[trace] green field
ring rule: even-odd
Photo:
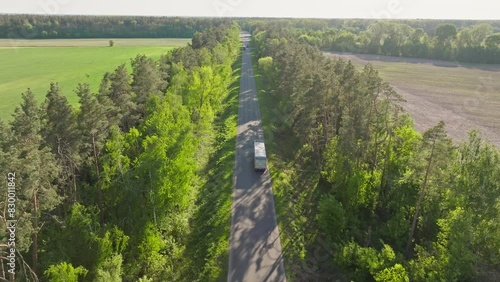
[[[35,94],[39,102],[42,102],[51,82],[58,82],[63,92],[68,98],[71,105],[77,105],[78,99],[74,91],[78,83],[89,83],[93,92],[97,91],[104,72],[112,71],[120,64],[127,63],[130,70],[130,59],[139,54],[144,54],[155,59],[175,47],[181,45],[179,40],[170,41],[171,45],[162,45],[170,42],[166,39],[160,40],[127,39],[121,42],[116,38],[114,47],[105,46],[91,46],[97,42],[103,42],[107,44],[108,40],[96,39],[98,40],[52,40],[53,47],[8,47],[0,48],[0,60],[2,64],[0,71],[0,119],[9,121],[14,110],[19,104],[21,100],[21,93],[30,88]],[[83,46],[77,47],[60,47],[66,44],[75,44],[75,41]],[[133,43],[138,46],[119,46]],[[48,40],[39,40],[47,44]],[[188,40],[183,40],[185,44]]]
[[[192,39],[180,38],[112,38],[108,39],[96,38],[91,38],[87,39],[34,39],[30,40],[22,39],[0,39],[0,47],[72,47],[95,46],[100,46],[102,47],[109,46],[109,40],[113,40],[115,46],[162,46],[179,47],[184,46]]]

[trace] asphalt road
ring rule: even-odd
[[[268,171],[263,172],[255,172],[253,168],[253,141],[257,138],[263,140],[262,127],[250,54],[248,48],[243,53],[241,72],[236,149],[236,162],[234,176],[231,234],[230,239],[230,251],[228,277],[228,282],[235,282],[286,281],[278,229],[274,205],[271,179]],[[249,33],[242,33],[242,41],[245,43],[249,41]]]

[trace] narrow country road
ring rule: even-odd
[[[271,181],[268,171],[256,173],[253,169],[253,141],[257,138],[263,139],[262,127],[249,49],[243,52],[240,83],[239,106],[236,146],[236,162],[234,176],[235,177],[233,195],[228,282],[237,282],[286,281],[278,227],[276,218]],[[244,44],[248,43],[250,38],[248,33],[242,33],[241,37]]]

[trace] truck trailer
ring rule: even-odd
[[[265,149],[265,145],[263,141],[256,140],[255,142],[254,140],[254,170],[259,171],[265,171],[267,167],[267,158]]]

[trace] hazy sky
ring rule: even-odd
[[[338,1],[316,0],[295,1],[291,0],[181,0],[176,1],[166,0],[160,1],[150,0],[13,0],[0,0],[0,13],[70,14],[115,15],[143,15],[188,16],[265,17],[302,17],[325,18],[409,18],[442,19],[500,19],[499,0],[452,1],[446,0],[350,0]]]

